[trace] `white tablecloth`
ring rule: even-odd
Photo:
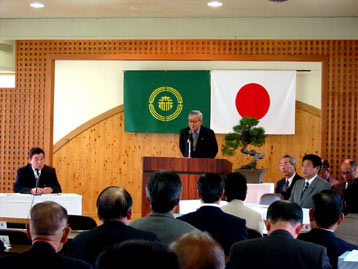
[[[46,194],[35,196],[30,194],[8,193],[0,193],[0,217],[9,218],[30,218],[30,210],[32,206],[40,202],[47,201],[53,201],[63,206],[67,211],[69,215],[82,215],[82,196],[77,194]]]

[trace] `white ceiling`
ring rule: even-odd
[[[212,8],[207,6],[207,0],[32,0],[0,0],[0,18],[106,18],[195,18],[207,18],[205,17],[230,18],[261,17],[358,17],[358,0],[289,0],[285,2],[279,3],[272,2],[268,0],[221,0],[225,4],[219,8]],[[46,8],[36,9],[29,7],[30,3],[36,1],[45,4]]]

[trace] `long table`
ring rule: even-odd
[[[0,217],[5,218],[13,218],[28,219],[30,216],[30,210],[32,206],[38,203],[46,201],[53,201],[63,206],[67,210],[68,214],[73,215],[82,215],[82,196],[77,194],[68,193],[64,194],[49,194],[37,195],[13,193],[0,193]]]

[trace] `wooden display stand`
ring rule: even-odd
[[[173,171],[179,174],[182,182],[183,188],[181,196],[182,200],[198,199],[199,198],[197,194],[196,185],[197,180],[202,174],[211,172],[221,174],[222,176],[226,175],[232,171],[232,163],[224,159],[191,158],[156,157],[143,157],[143,165],[142,188],[142,216],[146,216],[151,211],[149,203],[146,196],[145,188],[148,178],[153,172],[161,170]]]

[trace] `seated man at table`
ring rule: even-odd
[[[92,268],[91,265],[83,261],[57,254],[66,242],[71,229],[68,227],[67,223],[68,217],[66,209],[56,203],[51,201],[39,203],[32,207],[30,214],[31,218],[30,222],[27,226],[27,234],[30,240],[32,240],[32,247],[28,250],[22,253],[0,257],[0,268],[54,268],[65,269],[76,268]]]
[[[326,190],[313,196],[313,207],[310,211],[310,223],[312,230],[307,233],[303,233],[298,236],[299,239],[321,245],[325,247],[332,266],[332,268],[337,268],[338,261],[338,257],[346,251],[350,251],[354,249],[358,249],[358,246],[355,246],[335,236],[334,232],[338,226],[344,220],[343,209],[343,204],[340,195],[331,190]]]
[[[97,257],[105,248],[124,241],[135,239],[160,242],[157,235],[151,232],[142,231],[132,227],[128,226],[132,211],[132,199],[129,193],[123,188],[113,186],[105,189],[101,192],[97,200],[98,217],[103,223],[103,224],[89,231],[84,232],[75,237],[72,243],[72,250],[74,257],[76,257],[94,264]]]
[[[245,176],[239,173],[229,173],[226,178],[225,185],[225,195],[227,199],[228,204],[221,207],[222,210],[227,213],[241,218],[246,220],[246,227],[255,230],[261,234],[263,233],[264,224],[262,214],[244,205],[244,200],[246,199],[247,189],[247,182]]]
[[[213,173],[207,173],[200,177],[197,182],[197,189],[202,205],[197,211],[189,213],[178,218],[179,219],[187,222],[202,231],[206,231],[217,241],[221,244],[226,254],[228,254],[232,244],[241,240],[246,240],[248,237],[245,220],[222,211],[220,207],[220,201],[223,194],[224,185],[224,181],[220,175]]]
[[[268,232],[268,236],[239,242],[234,244],[230,251],[230,257],[227,268],[268,268],[281,269],[321,268],[331,268],[326,252],[325,248],[321,246],[296,239],[303,227],[303,211],[297,204],[286,200],[273,202],[268,208],[266,226]]]
[[[163,245],[167,246],[182,235],[189,232],[197,230],[197,229],[188,223],[174,218],[173,213],[179,202],[182,189],[182,183],[177,173],[166,171],[160,171],[151,174],[146,185],[146,194],[151,206],[152,211],[148,216],[136,220],[131,223],[130,226],[142,230],[156,233]]]
[[[18,169],[17,174],[16,180],[14,184],[14,192],[28,194],[28,193],[33,194],[37,193],[38,194],[61,193],[61,188],[57,178],[55,169],[49,166],[45,165],[45,153],[41,148],[35,147],[30,149],[29,154],[29,164],[25,166]]]

